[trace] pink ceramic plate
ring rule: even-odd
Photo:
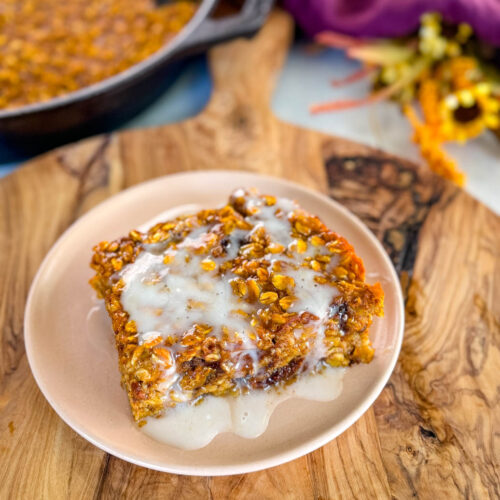
[[[59,416],[79,434],[103,450],[130,462],[157,470],[194,475],[222,475],[248,472],[278,465],[313,451],[336,437],[355,422],[373,403],[388,380],[397,360],[403,336],[404,310],[398,279],[390,261],[379,242],[361,222],[344,208],[323,195],[283,180],[246,173],[210,171],[171,175],[138,185],[115,196],[90,211],[64,233],[46,257],[33,283],[27,303],[25,319],[25,343],[30,366],[40,389]],[[207,447],[194,451],[183,451],[155,441],[138,430],[132,420],[126,395],[120,386],[118,366],[110,322],[87,283],[92,274],[89,265],[92,246],[99,241],[116,238],[149,220],[159,213],[178,206],[195,203],[207,208],[223,204],[233,188],[253,186],[266,193],[295,199],[307,210],[317,215],[331,228],[347,238],[364,261],[369,283],[380,281],[385,292],[385,318],[376,319],[370,333],[377,352],[372,364],[354,366],[346,371],[342,396],[331,402],[313,402],[294,399],[282,403],[273,414],[267,432],[255,439],[245,439],[229,433],[218,435]]]

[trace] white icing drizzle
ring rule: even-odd
[[[168,267],[163,264],[163,259],[167,252],[157,255],[144,251],[140,253],[133,265],[126,267],[122,277],[126,285],[122,294],[122,302],[125,309],[136,323],[138,330],[140,343],[150,331],[158,332],[165,338],[171,335],[181,334],[189,330],[196,324],[207,324],[215,327],[212,334],[220,335],[223,324],[232,331],[237,332],[246,340],[249,332],[249,326],[242,316],[232,311],[239,309],[250,311],[251,306],[234,295],[229,281],[215,278],[215,271],[202,271],[201,266],[202,255],[185,263],[186,252],[179,244],[179,250],[175,251],[175,257]]]
[[[259,211],[254,215],[248,216],[246,219],[254,225],[254,230],[258,227],[263,226],[273,242],[283,245],[286,249],[293,240],[291,233],[291,226],[287,219],[288,214],[292,212],[298,208],[295,202],[291,200],[283,198],[279,198],[274,205],[270,206],[263,204],[261,198],[250,198],[246,205],[249,208],[257,208]],[[283,216],[277,218],[275,214],[277,210],[283,210]]]
[[[197,227],[177,246],[166,249],[164,244],[146,245],[133,263],[126,266],[119,274],[124,283],[121,299],[123,306],[137,326],[140,344],[158,337],[181,336],[197,324],[211,325],[213,329],[210,335],[221,337],[223,326],[242,342],[230,355],[237,372],[244,355],[250,355],[254,362],[254,374],[258,368],[258,350],[255,336],[247,318],[236,312],[238,310],[250,313],[255,310],[255,305],[249,304],[235,295],[229,282],[235,275],[227,271],[222,280],[217,274],[217,269],[205,272],[200,265],[207,255],[195,254],[194,248],[204,245],[214,225]],[[198,448],[208,443],[217,433],[231,431],[246,437],[255,437],[264,431],[272,411],[279,402],[290,397],[305,397],[318,400],[333,399],[340,391],[342,370],[327,368],[320,374],[313,376],[305,374],[281,392],[256,390],[245,396],[223,398],[210,396],[197,405],[182,403],[167,411],[160,419],[150,419],[144,430],[155,438],[186,449]],[[306,253],[299,255],[298,261],[283,254],[267,254],[262,258],[270,260],[270,270],[275,259],[286,269],[285,273],[295,280],[294,294],[297,298],[289,312],[309,312],[318,318],[313,325],[316,337],[305,364],[312,369],[327,355],[324,340],[324,323],[330,312],[330,305],[339,292],[334,286],[320,285],[313,279],[319,274],[309,267],[297,265],[307,256],[313,257],[322,251],[310,245]],[[246,208],[253,213],[245,217],[255,231],[263,227],[271,242],[281,245],[290,251],[296,243],[288,217],[298,206],[291,200],[279,198],[273,206],[267,206],[259,196],[246,196]],[[188,401],[191,396],[179,387],[175,365],[164,372],[161,388],[168,403],[171,388],[181,400]],[[243,240],[250,232],[236,228],[229,236],[225,256],[214,260],[217,266],[236,257]],[[181,346],[174,344],[170,349],[173,356]],[[167,255],[172,258],[167,267],[163,262]],[[151,223],[145,223],[140,230],[151,227]],[[185,210],[178,210],[176,215],[184,214]]]

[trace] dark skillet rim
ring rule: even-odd
[[[0,111],[0,121],[5,119],[22,117],[28,115],[55,109],[91,98],[119,86],[120,83],[124,83],[129,81],[150,69],[162,64],[169,58],[182,52],[183,45],[189,37],[205,20],[219,0],[203,0],[193,16],[177,35],[164,46],[144,60],[139,62],[119,73],[110,77],[72,92],[41,102],[7,110]]]

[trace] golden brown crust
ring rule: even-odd
[[[302,257],[297,264],[314,269],[317,286],[334,286],[338,292],[331,304],[324,331],[325,362],[332,366],[347,366],[352,363],[370,362],[374,353],[369,337],[369,329],[373,316],[383,314],[383,292],[379,284],[372,286],[365,284],[363,263],[346,240],[329,229],[317,218],[300,209],[294,210],[288,217],[294,242],[291,250],[281,247],[267,237],[264,230],[255,230],[245,217],[251,215],[253,209],[246,203],[245,195],[232,196],[228,205],[220,209],[202,211],[195,215],[157,224],[146,233],[131,231],[129,236],[110,243],[104,242],[95,247],[91,265],[96,272],[90,283],[104,301],[113,323],[123,383],[128,393],[135,420],[162,413],[165,404],[158,386],[165,368],[174,364],[180,376],[180,387],[195,399],[205,394],[222,395],[239,391],[244,387],[256,389],[288,381],[307,368],[307,356],[318,333],[313,326],[318,318],[308,312],[289,312],[294,300],[294,281],[276,260],[272,261],[262,258],[270,253],[297,257],[303,255],[311,245],[317,249],[313,256]],[[157,243],[174,247],[194,229],[207,224],[211,229],[203,246],[194,251],[203,257],[200,272],[211,272],[217,267],[216,260],[225,254],[229,235],[237,228],[248,232],[247,237],[241,242],[235,259],[223,261],[216,270],[221,279],[229,279],[234,294],[246,303],[255,305],[255,313],[241,312],[253,329],[259,351],[259,371],[253,370],[250,357],[239,364],[237,372],[230,362],[231,353],[237,340],[224,330],[222,335],[215,335],[211,325],[197,324],[176,338],[157,338],[139,346],[136,324],[131,321],[120,300],[123,286],[119,271],[135,260],[146,244]],[[276,200],[269,196],[261,196],[267,206],[273,206]],[[173,359],[169,348],[175,344],[180,346]]]
[[[153,0],[94,0],[61,2],[61,0],[1,0],[0,6],[0,109],[11,108],[37,103],[75,91],[113,76],[146,59],[160,49],[187,24],[197,10],[196,2],[165,2],[161,5]]]

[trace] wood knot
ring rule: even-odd
[[[479,375],[488,357],[488,344],[486,336],[481,328],[471,327],[468,333],[471,340],[468,345],[467,352],[467,356],[472,373],[475,376]]]
[[[347,160],[343,162],[343,167],[345,170],[352,171],[356,169],[356,162],[353,160]]]
[[[380,179],[387,188],[394,190],[402,190],[411,188],[412,184],[414,184],[416,180],[416,173],[408,168],[405,168],[404,164],[392,160],[390,161],[386,161],[380,165]]]
[[[424,428],[424,427],[420,425],[419,428],[421,436],[427,439],[438,439],[437,436],[433,430]]]
[[[386,231],[385,238],[385,242],[392,247],[395,252],[399,252],[403,249],[406,242],[405,236],[401,230],[397,228],[392,228]]]
[[[252,113],[252,110],[249,106],[237,105],[231,112],[229,116],[229,123],[231,127],[236,133],[247,136],[251,135],[255,135],[256,123]]]
[[[409,455],[414,458],[418,455],[418,453],[411,445],[407,445],[406,447],[406,451],[408,454]]]

